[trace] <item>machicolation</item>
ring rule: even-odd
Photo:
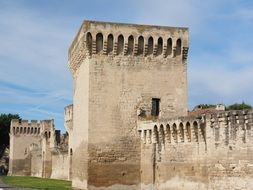
[[[73,76],[73,104],[64,108],[64,125],[68,133],[64,135],[54,128],[53,120],[35,121],[13,120],[11,124],[10,143],[10,160],[9,175],[25,175],[49,178],[68,179],[72,181],[72,187],[76,189],[95,190],[218,190],[253,190],[253,110],[233,111],[226,111],[222,104],[207,110],[197,110],[188,113],[187,107],[187,60],[189,44],[189,28],[142,25],[91,21],[84,21],[69,49],[68,56],[68,65]]]
[[[184,60],[187,60],[188,48],[188,39],[184,37],[187,32],[188,28],[161,27],[157,26],[126,24],[121,24],[119,29],[118,24],[113,23],[109,23],[86,21],[81,28],[77,36],[73,42],[69,50],[69,62],[71,63],[70,68],[74,69],[85,57],[98,56],[102,55],[112,57],[120,56],[141,57],[149,59],[162,58],[170,59],[171,58],[179,57]],[[152,32],[155,35],[151,35],[151,30]],[[129,30],[130,27],[133,30]]]

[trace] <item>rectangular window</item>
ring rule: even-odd
[[[152,98],[152,106],[151,115],[154,116],[158,116],[159,115],[160,105],[159,106],[160,102],[160,99],[158,98]]]

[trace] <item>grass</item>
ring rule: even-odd
[[[16,187],[31,188],[35,189],[54,190],[71,190],[71,181],[59,180],[49,179],[33,177],[14,176],[1,176],[1,180],[5,183],[12,186]]]

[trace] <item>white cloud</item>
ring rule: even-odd
[[[189,82],[190,106],[200,103],[211,102],[221,102],[230,103],[234,101],[249,100],[253,103],[251,84],[253,80],[252,54],[253,50],[252,45],[253,41],[251,37],[253,28],[252,23],[253,18],[252,7],[246,6],[237,0],[180,0],[176,1],[168,0],[141,0],[133,1],[123,4],[130,7],[124,9],[120,18],[130,18],[133,22],[159,25],[182,26],[190,27],[190,47],[188,64],[189,68]],[[58,15],[49,15],[45,12],[30,8],[13,1],[0,2],[0,99],[0,103],[13,103],[19,105],[23,104],[24,109],[15,107],[9,109],[21,111],[25,117],[32,117],[53,116],[61,120],[62,108],[65,103],[71,103],[72,94],[72,79],[67,67],[67,50],[84,17],[79,13],[80,17]],[[97,12],[92,11],[91,18],[108,19],[107,15],[98,16]],[[12,87],[1,86],[1,82],[13,85]],[[20,86],[26,90],[15,89],[15,86]],[[117,15],[121,12],[118,6]]]
[[[56,118],[58,123],[63,123],[63,107],[67,104],[71,103],[72,95],[72,78],[67,66],[67,49],[73,37],[75,28],[70,23],[71,18],[60,18],[49,16],[39,14],[36,10],[30,9],[25,7],[20,4],[12,2],[0,3],[0,57],[0,104],[9,106],[0,107],[0,112],[6,112],[19,113],[23,117],[37,119]],[[56,126],[61,128],[64,126]]]
[[[236,60],[241,60],[240,55],[242,54],[238,54],[220,55],[215,56],[212,54],[207,54],[197,57],[192,60],[193,64],[189,66],[189,81],[190,87],[189,91],[190,97],[190,105],[191,109],[194,105],[201,103],[222,103],[231,104],[237,102],[245,101],[253,105],[253,89],[251,88],[251,84],[253,80],[253,65],[248,64],[242,65]],[[236,56],[239,55],[239,57]]]
[[[64,19],[59,21],[48,17],[41,17],[34,11],[21,7],[15,9],[13,10],[9,5],[7,9],[1,10],[0,15],[0,35],[1,47],[0,45],[1,71],[0,80],[7,80],[10,82],[26,86],[33,86],[37,83],[38,88],[43,88],[48,89],[48,87],[54,88],[63,87],[66,83],[66,78],[70,87],[71,78],[67,66],[67,48],[70,42],[72,32],[70,26],[64,23]]]
[[[252,20],[253,18],[253,7],[246,3],[236,0],[209,0],[205,1],[197,0],[181,0],[177,1],[165,0],[152,1],[140,0],[137,5],[140,8],[138,22],[162,24],[163,25],[188,26],[190,30],[190,46],[188,66],[189,88],[189,104],[191,108],[195,105],[201,103],[225,103],[230,104],[235,102],[244,100],[253,104],[253,91],[251,87],[253,80],[253,56],[252,54],[253,50],[252,46],[253,40],[251,37],[253,30]]]

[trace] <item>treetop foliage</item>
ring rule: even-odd
[[[226,110],[241,110],[248,109],[252,109],[252,106],[251,105],[246,103],[244,101],[241,103],[236,103],[226,106]],[[196,108],[205,109],[210,108],[214,108],[217,106],[214,104],[200,104],[196,106]]]
[[[5,148],[9,146],[9,136],[11,120],[14,119],[20,119],[19,115],[17,114],[1,114],[0,117],[0,158],[3,152],[4,152]]]
[[[230,105],[226,107],[226,110],[241,110],[248,109],[252,109],[252,106],[249,104],[247,104],[244,102],[240,103],[241,104],[237,103]]]

